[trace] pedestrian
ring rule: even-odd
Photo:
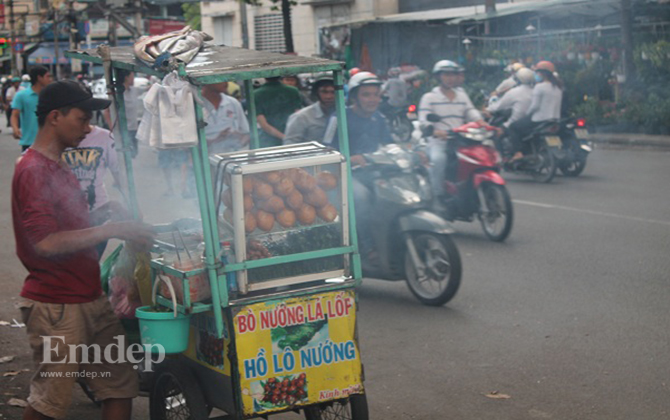
[[[295,75],[291,75],[282,77],[282,83],[288,86],[295,87],[299,92],[301,100],[301,106],[306,107],[312,104],[313,102],[305,92],[302,82],[299,76]]]
[[[134,72],[126,70],[116,70],[117,80],[117,85],[121,85],[123,90],[124,105],[128,135],[130,140],[131,155],[134,159],[138,153],[138,141],[136,136],[139,124],[139,116],[140,96],[147,88],[134,87],[135,76]],[[117,123],[111,120],[109,111],[105,111],[105,118],[113,124]]]
[[[14,138],[18,139],[23,152],[32,145],[38,131],[38,124],[36,112],[38,104],[38,96],[45,86],[52,82],[52,75],[46,67],[40,66],[36,66],[30,69],[29,73],[31,88],[20,91],[15,95],[11,103],[12,110],[11,119],[11,123]]]
[[[66,149],[62,155],[63,161],[68,165],[79,181],[81,189],[84,193],[88,204],[88,211],[101,217],[91,221],[93,225],[98,226],[108,221],[110,215],[105,212],[100,213],[96,211],[110,202],[104,182],[108,170],[112,174],[115,186],[120,186],[120,177],[117,153],[115,149],[114,137],[110,131],[96,126],[91,126],[91,131],[77,147]],[[107,244],[106,240],[97,246],[98,255],[102,257]]]
[[[316,78],[312,86],[312,94],[318,100],[313,104],[300,110],[290,116],[287,123],[285,136],[283,140],[283,144],[289,144],[307,142],[312,141],[323,142],[325,133],[329,120],[335,109],[335,88],[332,76],[328,75],[323,75]]]
[[[20,306],[37,370],[32,380],[23,419],[64,418],[72,399],[72,389],[78,376],[83,378],[97,400],[102,401],[102,419],[131,419],[132,399],[138,394],[138,377],[130,363],[124,362],[119,343],[124,331],[101,287],[99,263],[95,245],[112,238],[136,242],[140,246],[149,247],[155,235],[150,227],[135,221],[119,221],[92,228],[87,202],[76,177],[63,161],[61,155],[66,148],[77,147],[91,130],[89,124],[93,111],[110,106],[109,100],[96,99],[74,81],[59,81],[45,87],[40,93],[37,108],[39,129],[33,145],[17,160],[12,185],[12,215],[18,257],[29,272],[22,289]],[[83,350],[93,345],[99,346],[104,357],[90,364],[82,356]]]
[[[294,87],[286,85],[280,82],[280,77],[266,78],[266,83],[257,90],[254,94],[254,98],[256,109],[258,123],[261,129],[259,135],[260,147],[269,147],[281,145],[283,140],[287,121],[290,115],[301,108],[301,101],[299,91]]]
[[[206,124],[205,131],[209,153],[224,153],[248,149],[249,139],[249,125],[240,102],[236,99],[227,95],[228,82],[203,85],[202,94],[204,100],[204,111]]]
[[[17,77],[12,77],[9,82],[7,88],[5,92],[6,113],[7,121],[7,127],[11,127],[12,107],[11,105],[14,97],[18,91],[20,84],[20,79]]]

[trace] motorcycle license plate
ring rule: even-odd
[[[584,139],[588,137],[588,130],[586,129],[576,129],[574,130],[575,136],[579,139]]]
[[[556,136],[546,136],[545,139],[548,146],[553,147],[561,147],[562,143],[560,137]]]

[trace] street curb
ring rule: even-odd
[[[645,146],[670,148],[670,136],[637,134],[611,133],[590,133],[588,139],[598,144],[608,144],[626,146]]]

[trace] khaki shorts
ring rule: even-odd
[[[127,344],[124,331],[113,311],[105,295],[95,301],[81,304],[58,304],[38,302],[24,299],[20,306],[37,370],[31,381],[28,403],[37,411],[49,417],[61,418],[65,416],[71,402],[73,386],[78,379],[84,380],[97,399],[101,401],[112,398],[133,398],[137,396],[139,388],[138,374],[126,357]],[[124,336],[124,348],[119,352],[117,337]],[[87,361],[84,353],[88,354]]]

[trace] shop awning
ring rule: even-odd
[[[28,57],[28,63],[32,65],[35,64],[56,64],[55,47],[55,43],[51,42],[42,42]],[[69,64],[71,59],[64,57],[63,53],[71,47],[68,42],[58,42],[59,53],[58,62],[61,64]]]

